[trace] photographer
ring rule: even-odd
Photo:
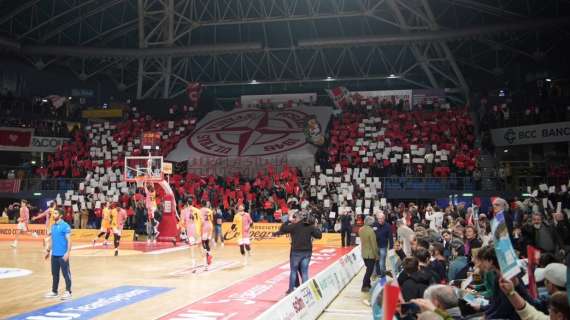
[[[302,284],[308,280],[309,263],[312,255],[312,238],[321,239],[322,237],[321,229],[316,226],[317,222],[306,210],[302,210],[293,216],[292,222],[287,222],[282,224],[278,232],[273,233],[273,236],[278,236],[284,234],[291,234],[290,271],[289,287],[287,293],[288,294],[294,290],[297,277],[298,270],[301,274]]]

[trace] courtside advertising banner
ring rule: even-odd
[[[253,108],[237,109],[229,112],[219,111],[210,112],[197,125],[196,129],[187,137],[181,140],[175,149],[167,157],[168,161],[177,162],[188,161],[188,171],[199,175],[230,176],[238,172],[244,176],[255,177],[259,171],[270,165],[279,169],[285,165],[299,168],[305,172],[310,172],[314,167],[314,155],[317,149],[313,137],[318,137],[326,131],[333,109],[329,107],[304,107],[277,109],[263,109]]]
[[[336,297],[340,292],[354,277],[359,272],[363,265],[360,246],[358,246],[326,269],[304,283],[294,291],[281,300],[256,318],[256,320],[274,320],[297,319],[316,319],[322,312]]]
[[[285,245],[289,245],[291,242],[289,235],[284,235],[275,237],[271,234],[278,231],[281,225],[280,223],[254,223],[250,229],[250,239],[253,244],[264,244]],[[222,224],[222,234],[226,243],[237,242],[241,236],[241,232],[237,226],[229,221]],[[339,246],[341,241],[339,233],[323,233],[322,239],[313,239],[313,245]]]

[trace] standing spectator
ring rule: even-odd
[[[359,235],[361,242],[361,248],[363,260],[366,267],[366,271],[363,280],[361,291],[364,292],[369,292],[371,287],[370,278],[373,272],[375,263],[379,258],[379,251],[376,236],[372,226],[375,222],[373,217],[367,216],[364,221],[364,225],[359,231]]]
[[[475,252],[475,256],[476,254],[477,249],[478,249],[482,247],[482,243],[480,239],[478,237],[477,230],[473,225],[469,225],[465,227],[465,242],[464,247],[465,257],[466,255],[469,261],[470,261],[472,256],[472,252]]]
[[[82,229],[86,229],[87,227],[88,220],[89,216],[89,214],[88,210],[84,208],[85,209],[82,209],[80,216],[80,228]]]
[[[376,269],[376,274],[381,277],[385,275],[386,269],[386,259],[388,250],[393,248],[394,240],[392,234],[392,229],[388,223],[386,223],[385,215],[380,212],[377,216],[377,220],[372,226],[374,231],[377,244],[378,252],[379,257],[378,262]]]
[[[556,249],[556,245],[554,237],[554,230],[551,226],[546,224],[542,219],[542,215],[536,212],[532,214],[531,224],[527,225],[523,228],[523,234],[525,239],[529,244],[534,246],[540,250],[545,253],[555,253]]]
[[[398,227],[397,231],[398,239],[401,241],[404,252],[407,256],[411,256],[412,252],[411,242],[415,239],[415,236],[414,231],[405,224],[404,220],[401,219],[397,221]]]
[[[341,226],[341,241],[342,247],[349,246],[351,245],[351,237],[353,218],[352,214],[350,211],[346,211],[342,213],[341,214],[340,218]]]
[[[300,271],[301,275],[302,283],[306,282],[309,277],[309,265],[312,254],[312,238],[320,239],[322,236],[321,230],[316,225],[316,219],[314,222],[307,212],[303,210],[298,214],[299,218],[295,219],[293,223],[286,223],[282,224],[278,232],[274,233],[274,236],[289,233],[291,237],[290,270],[289,286],[287,294],[291,293],[295,288],[295,284],[297,277],[297,272]]]

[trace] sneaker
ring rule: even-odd
[[[38,238],[38,236],[37,232],[33,232],[32,235],[33,238]]]
[[[118,256],[118,250],[115,250],[114,256]]]
[[[72,295],[71,294],[69,291],[66,291],[62,294],[61,299],[62,300],[68,300],[72,299]]]
[[[17,243],[13,243],[9,246],[12,248],[17,248]]]
[[[207,260],[207,265],[211,265],[212,263],[213,257],[210,255],[208,255]]]
[[[221,247],[224,247],[224,242],[222,242],[221,245]]]
[[[47,293],[44,296],[44,298],[54,298],[58,297],[58,293],[56,293],[51,291]]]
[[[92,240],[92,247],[95,247],[96,245],[96,240]]]

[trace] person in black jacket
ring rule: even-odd
[[[291,234],[290,271],[289,287],[287,293],[287,294],[291,293],[295,288],[295,286],[297,279],[297,272],[299,271],[301,275],[302,283],[306,282],[309,277],[309,265],[312,254],[312,238],[321,239],[322,237],[322,232],[316,225],[317,222],[307,211],[303,210],[293,217],[293,223],[287,222],[282,224],[278,232],[276,232],[272,235],[277,236],[284,234]]]
[[[382,212],[377,215],[377,221],[371,226],[375,233],[379,252],[379,258],[378,262],[376,266],[376,274],[381,277],[385,275],[386,269],[386,259],[388,251],[393,248],[394,241],[391,227],[385,220],[385,216]]]
[[[423,270],[419,270],[419,262],[417,258],[413,257],[406,257],[403,262],[404,276],[400,276],[398,279],[401,289],[402,294],[405,301],[418,298],[423,298],[423,293],[432,282],[432,276],[430,273]]]
[[[351,241],[352,221],[352,213],[348,211],[341,213],[340,217],[339,218],[341,225],[341,243],[342,247],[349,246],[351,245]]]

